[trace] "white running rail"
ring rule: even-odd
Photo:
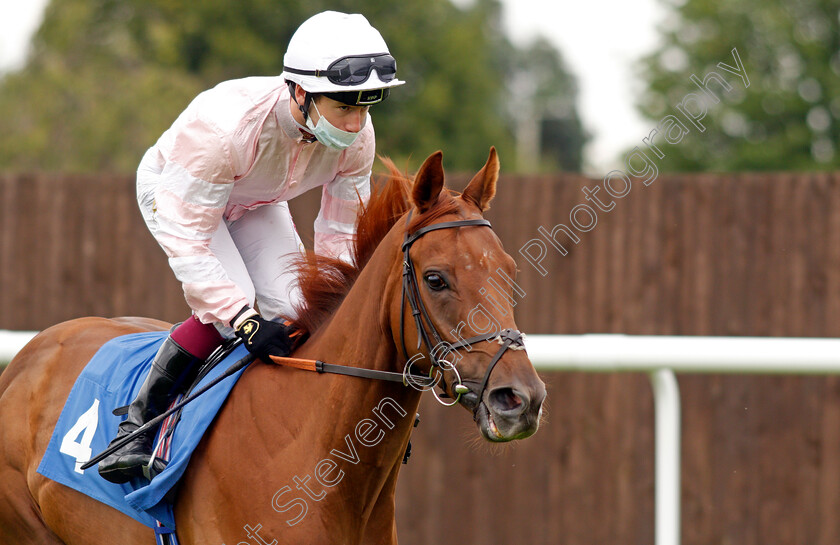
[[[535,367],[540,371],[615,372],[640,372],[648,374],[653,388],[655,413],[655,545],[680,545],[680,478],[681,414],[679,390],[675,373],[735,374],[800,374],[819,375],[840,374],[840,339],[760,337],[634,336],[615,334],[588,334],[584,335],[529,335],[526,339],[527,351]],[[9,362],[16,352],[34,336],[35,332],[0,331],[0,365]]]
[[[35,336],[37,332],[29,331],[18,331],[0,330],[0,366],[8,364],[17,352],[30,340]]]
[[[817,375],[840,374],[840,339],[760,337],[634,336],[615,334],[568,335],[528,335],[525,346],[536,369],[544,371],[614,372],[643,372],[648,374],[653,388],[655,413],[655,545],[679,545],[681,531],[680,512],[680,480],[681,412],[679,391],[675,373],[752,374],[806,374]]]

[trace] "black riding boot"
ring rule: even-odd
[[[171,337],[167,337],[155,357],[152,367],[137,396],[129,406],[126,419],[120,423],[117,437],[110,442],[113,444],[166,410],[181,388],[189,387],[189,383],[194,379],[203,361],[189,353],[177,344]],[[135,438],[100,462],[98,468],[100,475],[107,480],[114,483],[125,483],[135,477],[144,476],[143,467],[149,464],[156,430],[151,430]]]

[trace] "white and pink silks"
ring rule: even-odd
[[[323,185],[320,211],[314,225],[316,253],[348,259],[358,207],[369,198],[371,170],[375,154],[374,130],[369,115],[355,143],[342,152],[303,138],[302,127],[290,115],[290,93],[282,77],[255,77],[225,82],[199,95],[144,156],[137,172],[138,201],[148,227],[165,252],[197,321],[214,325],[228,337],[230,320],[245,306],[257,304],[263,318],[294,317],[294,306],[300,296],[290,263],[303,249],[286,202],[313,188]]]

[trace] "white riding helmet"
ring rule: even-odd
[[[284,57],[284,71],[280,76],[299,85],[308,93],[339,93],[384,90],[406,83],[395,78],[396,63],[380,33],[360,14],[348,14],[332,11],[326,11],[313,16],[300,25],[292,37]],[[359,93],[358,104],[370,104],[381,101],[388,94],[384,92]]]

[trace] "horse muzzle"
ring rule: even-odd
[[[532,388],[504,386],[492,389],[485,393],[484,398],[474,407],[474,418],[481,434],[486,440],[493,442],[504,442],[526,438],[534,434],[538,429],[542,413],[542,405],[546,394],[544,384],[539,380],[537,385]],[[470,401],[478,401],[474,393]]]

